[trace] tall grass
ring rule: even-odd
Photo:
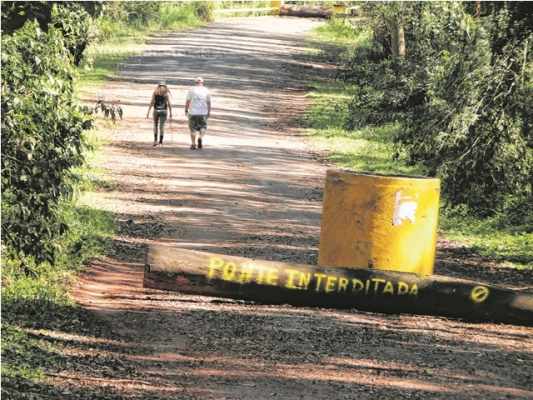
[[[352,85],[346,85],[339,82],[331,82],[327,84],[314,84],[315,91],[308,95],[312,104],[301,119],[301,123],[304,127],[308,127],[314,149],[327,155],[327,159],[340,167],[355,170],[370,172],[411,175],[422,175],[425,171],[418,165],[407,165],[401,155],[396,155],[397,150],[393,144],[393,138],[399,128],[399,124],[389,124],[381,126],[368,126],[355,130],[349,130],[345,128],[348,117],[348,102],[356,92],[356,87]]]
[[[368,46],[370,45],[369,41],[371,37],[371,31],[365,27],[364,18],[339,19],[333,18],[326,24],[321,25],[314,30],[312,37],[323,43],[332,43],[343,47],[346,52],[350,47],[363,46]]]
[[[183,6],[177,6],[174,4],[166,4],[166,3],[161,6],[159,19],[153,22],[151,29],[154,30],[180,30],[186,28],[197,27],[205,24],[205,21],[200,19],[197,13],[197,8],[195,8],[194,4],[187,4]]]
[[[364,171],[388,174],[423,175],[427,173],[421,165],[408,164],[400,149],[395,146],[394,139],[395,135],[401,127],[401,123],[364,126],[355,130],[347,129],[348,113],[348,103],[358,92],[358,86],[333,79],[325,83],[323,81],[314,83],[315,90],[308,95],[312,102],[301,120],[302,126],[306,127],[312,143],[316,150],[326,154],[326,158],[335,165],[357,171]],[[440,233],[445,238],[458,241],[481,255],[499,262],[503,265],[515,268],[533,269],[533,236],[531,220],[517,220],[510,212],[483,219],[474,216],[465,206],[452,209],[446,206],[446,199],[441,199]],[[349,57],[354,48],[361,46],[368,46],[371,36],[360,20],[355,23],[339,20],[333,20],[315,29],[310,38],[310,47],[314,46],[322,49],[322,53],[315,54],[317,58],[336,59],[339,63]]]

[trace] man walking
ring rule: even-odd
[[[185,104],[185,115],[188,116],[191,141],[191,149],[194,150],[197,148],[202,150],[203,144],[203,138],[205,135],[207,127],[207,119],[209,118],[211,110],[211,98],[208,90],[204,85],[204,80],[199,76],[195,81],[196,85],[188,91]],[[199,135],[198,140],[197,140],[198,133]]]

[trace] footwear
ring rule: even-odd
[[[192,150],[196,150],[196,145],[192,144],[190,148]]]
[[[202,140],[200,137],[198,140],[198,149],[202,149]]]
[[[159,144],[156,142],[155,142],[153,143],[153,147],[155,147]]]

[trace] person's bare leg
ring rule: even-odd
[[[201,129],[199,134],[198,143],[198,147],[200,150],[203,146],[203,138],[206,132],[206,129]]]
[[[196,131],[192,131],[190,132],[191,142],[191,149],[196,149]]]

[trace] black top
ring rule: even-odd
[[[161,110],[167,109],[166,108],[166,96],[162,95],[157,95],[156,93],[155,98],[155,108]]]

